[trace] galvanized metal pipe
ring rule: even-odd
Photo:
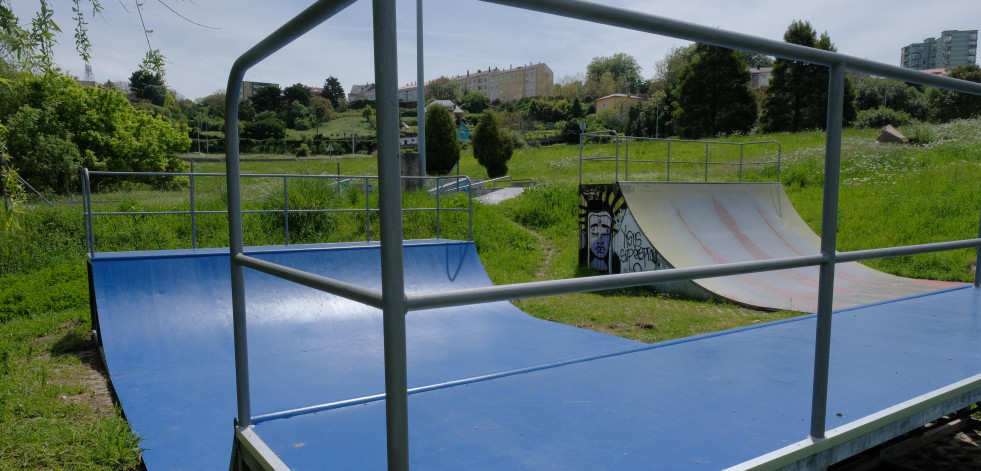
[[[824,192],[823,199],[821,238],[821,251],[827,262],[820,266],[819,280],[812,398],[810,436],[818,439],[824,437],[825,433],[830,356],[831,328],[833,301],[839,187],[843,109],[845,78],[845,67],[843,62],[830,68],[829,73]]]
[[[739,149],[740,149],[739,170],[739,176],[738,181],[742,183],[743,173],[744,151],[745,144],[740,144]]]
[[[650,285],[661,282],[698,279],[818,265],[826,261],[826,256],[816,254],[803,256],[698,267],[618,274],[578,278],[531,282],[434,293],[408,294],[406,297],[408,310],[419,310],[536,297]]]
[[[705,146],[705,174],[704,179],[705,177],[705,182],[708,182],[709,170],[709,145],[706,141]]]
[[[624,139],[625,147],[624,158],[625,166],[625,170],[624,179],[629,181],[629,143],[630,137],[626,135]]]
[[[976,261],[975,268],[975,276],[974,287],[981,287],[981,245],[979,245],[977,249]],[[981,239],[981,222],[979,222],[979,239]]]
[[[288,246],[290,245],[289,216],[288,191],[288,178],[285,176],[283,176],[284,204],[283,214],[284,220],[285,241],[285,245]]]
[[[235,256],[235,261],[239,264],[267,274],[275,276],[309,287],[359,302],[375,308],[381,308],[382,304],[381,292],[338,280],[295,269],[242,254]]]
[[[382,295],[388,470],[409,470],[408,410],[405,315],[406,310],[403,263],[399,145],[396,15],[396,0],[373,0],[373,26],[377,115],[379,190]]]
[[[417,150],[419,159],[420,171],[420,176],[425,177],[427,173],[425,139],[425,100],[424,75],[423,18],[423,0],[417,0],[417,106]]]
[[[962,249],[981,248],[981,237],[978,238],[944,242],[911,245],[905,246],[863,250],[838,253],[836,256],[836,262],[840,263],[892,257]]]
[[[243,267],[235,262],[235,257],[243,253],[242,221],[239,152],[238,118],[239,98],[245,73],[249,68],[304,34],[330,17],[352,4],[355,0],[321,0],[312,5],[247,51],[234,62],[229,74],[225,103],[226,164],[231,274],[238,425],[248,427],[251,422],[251,408],[249,386],[247,330]]]
[[[196,249],[196,229],[195,206],[195,188],[194,165],[193,159],[191,162],[191,174],[189,178],[190,182],[190,206],[191,228],[192,249]]]

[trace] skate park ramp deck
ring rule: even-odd
[[[656,470],[723,469],[791,445],[807,438],[815,317],[809,316],[650,345],[531,317],[505,301],[469,306],[410,312],[407,316],[410,457],[413,468],[432,470],[487,469],[644,469]],[[96,325],[113,386],[131,428],[141,436],[148,470],[228,469],[236,413],[228,250],[224,249],[185,250],[94,254],[90,260]],[[253,429],[290,469],[386,469],[381,311],[246,269]],[[981,331],[981,290],[960,288],[835,313],[828,416],[829,429],[869,428],[863,419],[938,390],[953,389],[957,396],[930,409],[937,417],[981,399],[981,352],[975,346]],[[407,291],[420,292],[491,285],[472,242],[407,240],[404,251]],[[246,249],[250,256],[373,288],[380,286],[379,245],[357,243]],[[904,417],[897,422],[912,428],[936,417]]]
[[[809,255],[820,253],[820,239],[795,211],[780,183],[619,182],[620,190],[634,220],[661,257],[672,267],[681,268]],[[817,309],[818,266],[697,280],[692,282],[713,294],[747,306],[781,310],[785,309],[814,313]],[[835,265],[834,309],[853,307],[953,287],[959,283],[904,278],[878,271],[856,262]]]

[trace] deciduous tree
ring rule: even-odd
[[[441,77],[431,81],[427,86],[425,91],[427,99],[446,100],[451,100],[457,103],[462,97],[462,90],[459,82],[454,81],[446,77]]]
[[[483,93],[477,92],[470,92],[464,96],[460,105],[463,110],[472,113],[480,113],[489,107],[489,100]]]
[[[872,110],[882,107],[904,112],[917,119],[926,119],[929,106],[925,96],[919,89],[901,81],[883,78],[868,78],[855,87],[855,106],[857,111]]]
[[[957,119],[966,119],[981,116],[981,97],[945,90],[930,88],[927,93],[930,106],[930,120],[936,122],[945,122]],[[981,82],[981,68],[974,64],[954,68],[949,72],[949,77],[975,82]]]
[[[309,105],[312,94],[309,88],[304,85],[299,83],[296,83],[283,90],[283,97],[286,103],[292,103],[295,101],[304,106],[308,106]]]
[[[640,74],[641,67],[633,57],[624,53],[617,53],[612,56],[606,57],[594,57],[587,67],[586,81],[598,84],[602,81],[604,74],[609,73],[613,83],[621,87],[613,92],[628,93],[635,93],[639,92],[643,79]]]
[[[26,180],[36,187],[61,192],[77,191],[79,174],[82,166],[95,170],[173,172],[182,171],[186,165],[174,157],[174,153],[184,151],[191,145],[187,127],[142,110],[134,109],[120,91],[91,87],[84,87],[71,77],[51,73],[41,76],[28,76],[14,86],[13,96],[17,105],[11,115],[0,115],[0,121],[9,123],[7,145],[11,155],[17,157],[12,163]]]

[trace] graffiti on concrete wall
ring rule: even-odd
[[[657,253],[655,249],[636,222],[630,210],[624,209],[617,220],[617,236],[614,240],[612,246],[619,260],[622,273],[649,271],[659,269]]]
[[[660,268],[658,255],[654,247],[646,237],[629,210],[617,185],[608,184],[580,185],[579,225],[580,229],[579,266],[588,267],[600,273],[623,273],[654,270]]]

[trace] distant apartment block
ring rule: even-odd
[[[261,89],[270,86],[279,86],[278,84],[274,83],[257,82],[249,81],[242,81],[242,89],[239,97],[239,101],[244,101],[242,100],[248,99],[255,95],[256,92]]]
[[[942,32],[940,38],[926,38],[923,42],[911,44],[901,49],[901,67],[917,70],[942,69],[948,71],[955,67],[972,64],[976,64],[978,34],[978,30],[951,30]]]
[[[462,93],[478,92],[483,93],[490,100],[512,101],[527,97],[550,96],[552,91],[554,77],[551,70],[544,62],[516,67],[510,67],[505,70],[497,68],[482,70],[472,73],[468,71],[463,75],[457,76],[450,79],[461,84]],[[354,101],[360,99],[375,100],[375,84],[366,84],[353,86],[348,96],[348,101]],[[412,83],[398,88],[398,98],[400,102],[413,102],[417,100],[417,84]],[[428,86],[430,82],[426,82],[424,86]]]
[[[512,101],[527,97],[550,96],[552,91],[554,77],[551,69],[543,63],[525,65],[517,67],[509,67],[506,71],[498,68],[483,70],[478,69],[477,73],[468,73],[450,79],[461,84],[461,88],[465,94],[471,92],[481,92],[490,100]]]

